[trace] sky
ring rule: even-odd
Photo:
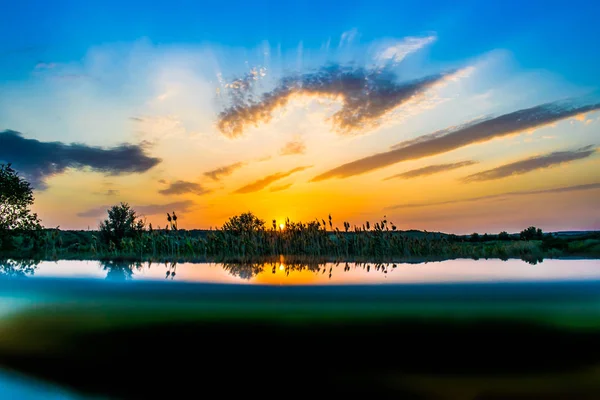
[[[166,226],[166,212],[178,212],[180,229],[218,228],[231,216],[250,210],[266,221],[310,221],[331,215],[335,226],[371,224],[385,218],[400,228],[464,234],[475,232],[517,232],[531,225],[550,231],[600,229],[600,50],[599,4],[588,1],[363,1],[236,1],[207,3],[195,1],[0,1],[0,162],[9,163],[34,186],[34,208],[45,226],[66,229],[95,229],[109,207],[125,201],[156,227]]]

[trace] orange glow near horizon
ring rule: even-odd
[[[134,90],[126,99],[107,97],[104,79],[57,81],[41,74],[26,84],[27,91],[16,85],[10,93],[11,99],[22,92],[31,96],[14,101],[15,111],[3,113],[6,127],[21,132],[24,146],[55,146],[77,152],[69,143],[82,142],[81,147],[102,148],[115,159],[106,168],[75,157],[59,171],[29,160],[21,165],[34,175],[43,172],[44,189],[36,190],[34,208],[44,226],[65,229],[96,229],[110,207],[125,201],[156,228],[167,225],[166,214],[176,211],[180,230],[220,228],[230,217],[249,211],[266,222],[266,227],[284,230],[286,217],[295,222],[321,221],[331,215],[334,229],[380,221],[385,217],[401,230],[425,230],[459,234],[517,232],[532,225],[547,231],[600,229],[600,151],[596,148],[600,117],[597,100],[577,109],[542,110],[535,108],[565,96],[552,76],[518,69],[510,53],[499,49],[459,63],[456,72],[422,87],[404,99],[403,76],[372,67],[374,59],[357,69],[349,68],[351,81],[361,83],[357,86],[349,85],[325,68],[316,76],[302,70],[323,85],[278,88],[288,72],[274,68],[265,70],[265,84],[256,85],[256,101],[240,105],[224,94],[231,84],[220,69],[216,54],[226,54],[232,75],[244,76],[245,68],[257,66],[259,60],[247,61],[228,56],[231,49],[156,47],[149,43],[113,47],[109,42],[105,47],[93,49],[77,62],[54,65],[51,72],[64,76],[90,76],[109,67],[112,59],[141,60],[140,76],[119,75],[131,68],[115,68],[116,81]],[[437,71],[443,76],[440,65],[429,65],[426,58],[414,60],[410,70]],[[287,58],[297,60],[296,48],[292,54],[272,56],[272,62],[288,69]],[[140,154],[118,158],[121,143],[130,143]],[[493,123],[468,131],[471,122],[482,120]],[[491,171],[491,179],[464,180]],[[435,39],[420,40],[420,46],[434,45]],[[314,54],[317,59],[329,59],[330,53]],[[373,88],[361,90],[363,81],[369,81]],[[26,150],[23,159],[36,152]],[[149,159],[157,163],[145,169]],[[506,116],[494,122],[491,116]],[[235,129],[224,132],[220,125]],[[58,106],[65,107],[57,118]]]

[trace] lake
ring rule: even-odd
[[[0,295],[0,366],[40,379],[32,380],[0,370],[0,395],[14,398],[41,399],[182,397],[194,390],[209,392],[227,387],[228,394],[247,395],[263,393],[257,383],[263,374],[281,377],[268,380],[272,393],[314,394],[382,397],[483,399],[518,398],[600,398],[600,259],[547,259],[534,264],[520,260],[462,259],[415,263],[334,263],[300,262],[282,257],[276,262],[247,264],[231,263],[129,263],[69,260],[33,262],[1,261]]]
[[[157,280],[214,283],[279,285],[328,285],[414,283],[491,282],[577,280],[600,279],[600,259],[549,259],[533,264],[517,259],[502,260],[496,259],[459,259],[431,262],[409,263],[360,263],[350,262],[328,263],[306,262],[287,262],[283,257],[276,262],[246,264],[226,263],[134,263],[70,260],[44,261],[37,263],[26,263],[14,261],[0,261],[0,276],[17,277],[34,277],[81,278],[120,280]]]

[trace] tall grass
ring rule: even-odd
[[[270,228],[261,223],[243,223],[249,219],[229,220],[238,223],[227,223],[222,227],[199,235],[177,229],[176,217],[169,217],[167,229],[154,229],[150,226],[135,236],[124,238],[119,241],[103,243],[96,232],[63,241],[63,234],[57,230],[45,231],[41,247],[48,258],[70,258],[78,256],[102,259],[155,260],[200,259],[225,259],[243,262],[261,257],[276,257],[280,255],[292,255],[318,257],[327,257],[331,259],[380,259],[403,258],[518,258],[535,261],[546,256],[557,256],[563,253],[554,249],[542,251],[541,241],[525,240],[472,242],[467,239],[459,239],[425,232],[420,237],[401,232],[385,218],[373,224],[367,222],[361,226],[352,226],[345,221],[343,230],[334,227],[331,216],[326,219],[304,222],[285,221],[285,228],[280,230],[274,220]]]

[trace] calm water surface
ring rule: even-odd
[[[481,260],[464,259],[417,263],[289,263],[282,257],[279,262],[247,264],[199,263],[128,263],[72,260],[44,261],[37,263],[28,263],[13,261],[0,261],[0,275],[12,277],[57,277],[88,278],[123,280],[165,280],[219,283],[290,285],[364,284],[409,283],[519,281],[575,280],[600,279],[600,259],[546,260],[533,265],[519,259],[501,260]]]

